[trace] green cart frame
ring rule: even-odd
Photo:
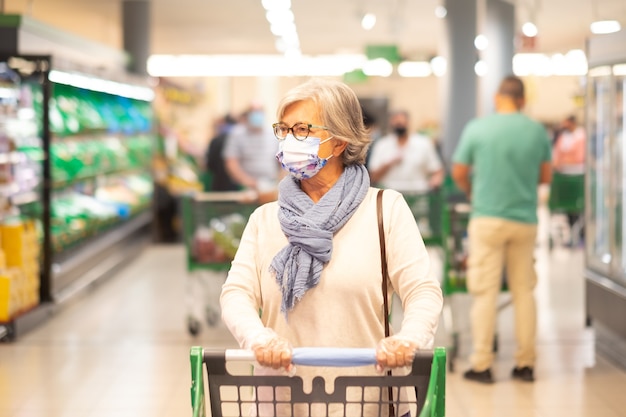
[[[202,315],[209,326],[218,325],[220,315],[217,297],[226,271],[230,269],[231,262],[237,249],[241,235],[250,215],[258,206],[256,193],[242,192],[199,192],[181,196],[183,236],[186,253],[186,266],[188,274],[188,305],[187,324],[190,335],[199,334]]]
[[[581,229],[584,227],[585,185],[585,178],[584,174],[570,175],[557,172],[554,172],[553,175],[548,202],[548,208],[551,215],[556,214],[578,215],[578,219],[572,226],[570,232],[572,246],[577,244]],[[554,240],[551,232],[549,239],[549,246],[551,249],[554,245]]]
[[[437,189],[427,193],[402,193],[414,216],[419,228],[424,242],[426,246],[433,246],[438,247],[442,245],[442,220],[443,196],[441,189]]]
[[[446,349],[438,347],[431,351],[418,351],[409,376],[390,376],[386,375],[362,377],[340,377],[335,380],[334,392],[326,393],[323,381],[319,384],[314,381],[312,391],[308,393],[302,391],[302,378],[295,376],[271,375],[273,376],[233,375],[226,369],[226,363],[232,360],[243,360],[253,362],[255,356],[251,351],[235,350],[207,350],[197,346],[191,348],[190,354],[192,383],[191,388],[191,403],[194,417],[206,417],[206,397],[204,383],[203,367],[207,369],[207,375],[210,411],[212,417],[244,416],[247,406],[259,406],[259,401],[255,401],[249,391],[257,392],[258,388],[275,390],[280,387],[284,387],[290,391],[290,405],[303,404],[309,407],[322,406],[327,410],[330,405],[343,406],[344,412],[346,408],[376,410],[378,416],[387,416],[389,403],[382,394],[389,387],[410,387],[415,389],[416,397],[415,402],[403,403],[416,408],[419,417],[445,417]],[[380,402],[374,403],[347,401],[346,393],[355,390],[376,389],[380,394]],[[344,358],[352,358],[352,352],[360,351],[353,356],[361,356],[363,350],[372,361],[363,362],[362,365],[375,363],[375,349],[340,349]],[[341,366],[334,361],[319,366]],[[278,401],[274,400],[263,403],[276,406]],[[294,349],[294,363],[299,366],[295,354],[298,349]],[[320,352],[328,352],[328,349],[320,348]],[[399,405],[399,400],[393,404]]]

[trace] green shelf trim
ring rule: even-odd
[[[0,27],[9,28],[15,28],[20,26],[22,21],[22,17],[21,15],[9,14],[0,14]]]

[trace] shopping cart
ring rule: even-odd
[[[460,330],[455,322],[452,307],[452,296],[456,294],[467,293],[467,262],[469,250],[469,246],[467,230],[470,218],[471,207],[466,200],[458,195],[453,195],[448,198],[444,206],[442,223],[443,257],[443,274],[442,291],[444,296],[443,321],[446,331],[451,338],[451,344],[448,350],[448,366],[451,372],[454,371],[454,365],[460,349]],[[503,270],[501,292],[508,292],[506,275]],[[510,297],[502,301],[498,306],[498,312],[511,304]],[[498,351],[498,338],[496,333],[494,340],[493,352]]]
[[[441,223],[442,203],[442,192],[440,188],[427,193],[402,193],[414,216],[425,244],[427,246],[441,247],[442,243],[442,227]]]
[[[251,213],[258,207],[256,193],[243,192],[199,192],[183,196],[181,201],[184,245],[186,249],[186,264],[189,277],[188,284],[188,310],[187,323],[189,332],[193,335],[197,335],[201,328],[200,324],[202,315],[209,326],[215,326],[219,321],[220,315],[218,297],[227,271],[238,247],[243,230]]]
[[[296,415],[303,417],[302,410],[308,411],[307,416],[327,416],[330,410],[343,416],[353,417],[364,416],[388,416],[390,403],[386,394],[391,386],[396,390],[401,387],[409,387],[416,394],[412,401],[395,397],[393,403],[396,410],[408,406],[411,410],[411,416],[430,417],[443,417],[445,413],[445,400],[446,352],[444,348],[437,348],[433,351],[421,351],[416,354],[410,374],[403,376],[378,375],[372,376],[344,376],[336,378],[333,392],[326,392],[325,383],[322,377],[315,377],[310,392],[304,392],[302,378],[295,376],[271,375],[257,376],[248,374],[236,375],[227,370],[227,363],[234,361],[254,362],[254,353],[247,350],[206,350],[200,347],[192,347],[190,354],[192,373],[191,398],[194,417],[206,417],[206,409],[203,370],[203,362],[206,366],[211,417],[242,417],[260,409],[271,409],[273,415],[284,417]],[[293,350],[292,362],[298,366],[358,366],[376,364],[375,349],[334,348],[297,348]],[[287,392],[287,399],[276,400],[278,391]],[[258,392],[264,392],[259,396],[268,400],[259,400]],[[377,400],[371,400],[373,391]]]
[[[557,172],[554,172],[550,189],[550,194],[548,202],[548,206],[550,213],[550,226],[549,247],[553,248],[555,240],[563,241],[569,240],[569,244],[573,246],[577,244],[584,226],[584,201],[585,179],[584,174],[576,175],[568,175]],[[559,228],[553,227],[552,216],[557,214],[572,215],[578,217],[571,227],[567,224],[567,233],[563,233],[563,227]],[[554,239],[554,235],[560,236],[560,239]],[[565,234],[566,238],[562,238]]]

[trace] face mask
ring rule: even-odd
[[[394,126],[393,129],[396,135],[400,136],[404,136],[407,132],[407,128],[404,126]]]
[[[248,122],[251,127],[258,128],[263,126],[264,120],[264,113],[261,111],[251,111],[248,116]]]
[[[315,175],[325,166],[327,162],[333,155],[326,158],[320,158],[318,155],[320,145],[331,139],[332,136],[322,141],[320,138],[308,136],[304,141],[297,140],[291,133],[279,144],[279,150],[276,156],[277,160],[281,163],[282,167],[294,177],[299,180],[312,178]]]

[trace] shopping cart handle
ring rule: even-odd
[[[293,348],[292,361],[295,365],[317,366],[346,367],[359,366],[376,364],[376,350],[369,348]]]
[[[296,365],[313,366],[347,367],[370,365],[376,364],[376,350],[371,348],[327,348],[323,347],[305,348],[294,348],[292,352],[292,363]],[[256,359],[253,350],[226,349],[226,361],[255,361]]]

